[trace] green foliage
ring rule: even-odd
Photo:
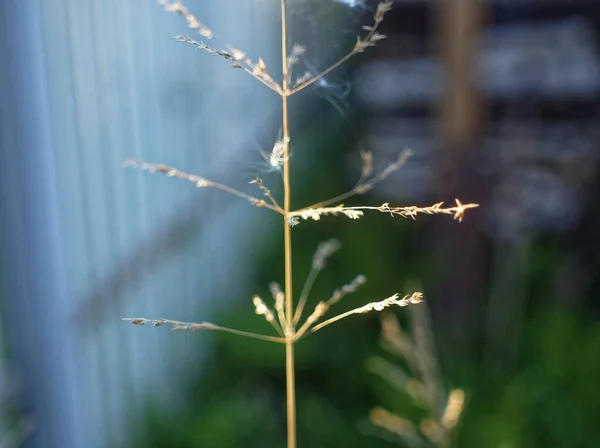
[[[471,442],[477,446],[487,447],[497,446],[501,443],[516,447],[542,446],[569,447],[595,447],[600,439],[600,427],[597,423],[600,408],[600,325],[585,328],[575,316],[555,311],[545,311],[534,317],[525,328],[522,361],[519,371],[512,378],[492,389],[494,397],[486,403],[475,396],[471,414],[480,416],[465,421],[465,433],[471,433]]]

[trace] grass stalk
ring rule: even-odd
[[[292,264],[291,226],[288,221],[288,215],[291,209],[290,193],[289,144],[290,138],[289,134],[288,91],[288,82],[289,78],[288,69],[287,42],[287,17],[286,0],[281,0],[281,42],[282,64],[282,85],[284,93],[282,97],[282,129],[284,146],[283,169],[284,213],[283,219],[284,229],[285,275],[285,311],[287,328],[286,341],[286,398],[287,420],[287,448],[296,448],[296,414],[295,391],[294,333],[293,328],[293,317]]]

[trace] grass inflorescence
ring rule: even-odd
[[[420,291],[405,295],[393,293],[388,297],[325,319],[325,315],[347,295],[356,293],[366,280],[365,275],[359,275],[333,292],[327,300],[320,301],[306,318],[304,313],[311,288],[320,272],[326,267],[327,259],[339,249],[340,243],[335,239],[320,244],[315,253],[310,272],[298,300],[294,301],[292,295],[292,228],[306,220],[316,221],[325,216],[342,216],[357,220],[370,211],[388,213],[392,216],[416,218],[418,214],[447,214],[461,221],[466,211],[479,205],[461,203],[457,198],[455,206],[446,207],[441,203],[425,206],[395,206],[387,203],[377,206],[346,206],[341,202],[354,196],[364,194],[403,166],[410,155],[410,150],[402,151],[394,162],[377,174],[373,174],[372,152],[361,152],[362,169],[360,178],[352,189],[337,196],[297,210],[291,207],[290,163],[290,149],[292,141],[289,129],[288,98],[321,80],[352,57],[367,50],[386,37],[377,30],[392,7],[392,0],[382,0],[375,9],[371,24],[362,27],[362,33],[357,35],[355,44],[343,57],[319,73],[306,72],[298,75],[295,71],[308,49],[296,42],[288,52],[286,0],[281,0],[281,43],[282,65],[280,83],[270,72],[263,59],[252,60],[241,50],[227,45],[217,46],[215,33],[200,21],[178,0],[157,0],[167,11],[180,14],[198,37],[193,38],[184,34],[173,37],[175,41],[185,43],[229,62],[233,68],[242,70],[281,97],[282,104],[281,135],[274,143],[268,162],[274,170],[280,171],[283,185],[283,201],[278,201],[261,178],[257,177],[249,183],[256,185],[258,195],[254,196],[220,183],[162,164],[128,159],[124,165],[153,173],[158,173],[190,182],[198,188],[214,188],[241,198],[258,207],[270,210],[282,216],[284,231],[284,259],[285,275],[283,287],[274,282],[270,284],[271,301],[255,295],[252,299],[256,314],[263,317],[273,328],[275,335],[263,335],[220,326],[210,323],[191,323],[165,319],[127,318],[123,320],[139,325],[168,326],[177,331],[220,331],[286,345],[287,447],[296,447],[296,418],[294,366],[294,345],[300,340],[340,320],[355,314],[361,314],[393,307],[402,307],[419,304],[424,299]]]

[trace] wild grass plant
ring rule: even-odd
[[[382,406],[377,406],[370,411],[369,420],[376,427],[382,429],[377,435],[403,446],[418,448],[434,447],[439,448],[451,448],[455,430],[463,413],[466,395],[462,389],[454,388],[448,392],[444,386],[437,356],[428,306],[424,303],[410,309],[410,331],[404,331],[397,318],[390,313],[384,313],[382,317],[382,345],[385,350],[396,358],[401,359],[402,363],[391,362],[383,357],[372,357],[367,360],[367,369],[381,378],[386,385],[401,392],[403,396],[408,397],[413,407],[419,410],[419,418],[404,417],[401,412],[393,412]]]
[[[292,140],[289,119],[289,101],[291,97],[325,78],[331,72],[353,57],[365,51],[386,37],[377,30],[392,7],[393,0],[382,0],[376,7],[371,24],[364,26],[353,47],[340,59],[319,73],[295,73],[307,50],[303,45],[288,42],[288,0],[280,0],[281,14],[281,76],[277,77],[268,69],[263,59],[253,60],[242,50],[217,43],[216,34],[193,15],[183,4],[176,0],[157,0],[166,10],[182,16],[197,36],[179,35],[174,37],[175,41],[185,43],[228,61],[234,69],[242,70],[279,96],[282,104],[281,135],[274,143],[268,157],[268,162],[272,169],[280,172],[283,185],[283,204],[278,200],[263,180],[258,176],[250,182],[258,194],[251,194],[218,182],[165,165],[137,160],[128,160],[123,165],[154,173],[160,173],[190,182],[198,188],[213,188],[238,197],[257,207],[280,215],[283,222],[284,266],[284,288],[275,282],[270,284],[272,305],[256,295],[252,299],[256,314],[261,315],[273,328],[274,334],[266,335],[220,326],[209,322],[193,323],[166,319],[132,318],[123,319],[137,325],[170,326],[173,330],[194,331],[208,330],[226,332],[242,336],[285,345],[285,357],[287,416],[287,448],[296,448],[296,404],[294,368],[294,347],[299,341],[340,320],[355,314],[363,314],[392,307],[402,307],[419,304],[424,299],[420,291],[404,295],[395,292],[385,299],[372,302],[326,319],[326,314],[345,296],[356,292],[367,279],[361,274],[335,291],[328,299],[319,301],[311,313],[304,313],[312,287],[318,276],[325,269],[328,258],[340,248],[337,240],[325,241],[318,246],[314,255],[310,272],[296,301],[292,294],[293,263],[292,252],[292,234],[294,227],[308,221],[317,221],[327,216],[358,219],[368,212],[379,212],[414,219],[420,214],[446,214],[461,222],[466,211],[477,204],[462,204],[457,198],[455,206],[446,207],[441,203],[425,206],[395,206],[390,204],[345,206],[342,202],[372,190],[376,184],[398,171],[405,163],[410,154],[407,150],[400,151],[396,160],[378,173],[374,173],[372,152],[361,152],[362,169],[360,178],[352,189],[335,197],[298,209],[292,208],[291,197],[290,169]]]

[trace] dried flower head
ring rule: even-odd
[[[420,292],[416,292],[409,296],[405,296],[401,299],[399,299],[399,294],[395,294],[382,301],[378,302],[373,302],[366,305],[355,310],[355,313],[366,313],[372,311],[381,311],[386,308],[394,305],[398,306],[403,307],[407,306],[411,304],[418,304],[422,302],[423,298],[423,294]]]
[[[319,244],[314,254],[312,264],[312,268],[316,270],[323,270],[326,265],[327,259],[341,248],[339,240],[335,239],[331,239],[320,243]]]
[[[179,14],[183,16],[186,20],[188,24],[189,28],[195,29],[202,36],[208,39],[214,39],[214,33],[207,27],[198,21],[194,15],[192,15],[186,7],[182,5],[180,1],[171,2],[167,0],[158,0],[158,3],[164,6],[165,10],[169,12],[174,12]]]
[[[283,165],[289,158],[285,156],[288,150],[289,139],[285,139],[281,138],[281,139],[276,140],[270,153],[269,158],[269,164],[271,168],[278,171],[281,170]]]
[[[269,322],[273,322],[275,319],[273,314],[271,310],[267,307],[263,301],[259,296],[255,295],[253,298],[253,302],[255,309],[255,313],[258,315],[264,315],[266,320]]]

